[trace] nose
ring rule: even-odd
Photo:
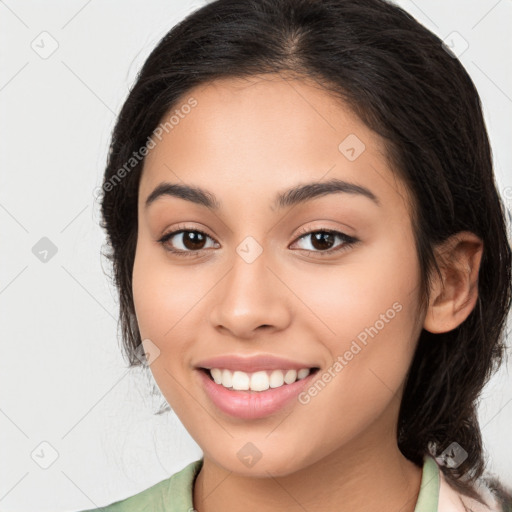
[[[237,254],[233,259],[233,265],[213,290],[210,299],[211,306],[209,310],[210,323],[216,330],[223,331],[238,339],[252,339],[258,336],[258,332],[265,332],[267,336],[272,332],[286,329],[290,323],[292,316],[291,309],[293,305],[290,289],[284,284],[286,280],[272,262],[266,258],[265,251],[250,263]]]

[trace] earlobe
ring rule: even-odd
[[[469,315],[474,308],[478,298],[478,277],[483,251],[483,242],[478,236],[470,232],[459,232],[448,239],[436,248],[436,259],[442,275],[442,279],[435,272],[433,276],[432,288],[429,297],[429,304],[424,321],[423,328],[432,333],[441,333],[451,331],[461,324]]]

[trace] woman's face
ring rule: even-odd
[[[139,191],[137,244],[133,275],[134,302],[141,336],[150,355],[150,368],[163,395],[210,461],[230,471],[254,476],[287,475],[328,457],[351,457],[386,443],[396,443],[396,425],[403,385],[424,319],[417,314],[420,277],[406,190],[387,164],[382,140],[330,94],[302,80],[287,81],[273,74],[247,80],[224,79],[193,89],[173,110],[175,117],[159,134],[146,160]],[[204,190],[206,197],[169,187],[149,196],[163,184]],[[178,231],[161,244],[162,236]]]

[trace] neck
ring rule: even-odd
[[[286,476],[263,478],[254,478],[243,476],[227,471],[205,456],[202,469],[197,477],[194,489],[194,508],[200,512],[255,510],[262,512],[271,512],[285,510],[293,512],[336,510],[340,512],[373,512],[377,510],[384,512],[413,512],[420,488],[422,469],[404,457],[399,450],[394,437],[386,442],[371,442],[366,438],[351,441],[349,447],[343,447],[309,466]]]

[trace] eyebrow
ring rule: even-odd
[[[280,209],[308,201],[315,198],[336,193],[345,193],[353,195],[359,195],[367,198],[374,202],[377,206],[380,206],[380,201],[373,192],[366,187],[334,178],[324,182],[314,182],[298,185],[287,190],[277,194],[272,205],[272,209],[276,208]],[[169,196],[179,198],[205,207],[214,211],[218,211],[222,205],[213,193],[199,187],[187,185],[163,182],[156,187],[147,198],[145,204],[146,209],[159,198],[165,196]]]

